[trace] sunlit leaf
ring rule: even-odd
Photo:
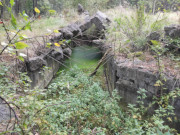
[[[31,24],[32,23],[28,22],[25,27],[24,30],[28,30],[32,31]]]
[[[2,2],[0,2],[0,5],[3,6]]]
[[[22,56],[18,56],[18,59],[24,62],[24,58]]]
[[[71,43],[71,40],[67,40],[66,43],[69,43],[67,44]]]
[[[54,43],[55,46],[60,47],[60,44],[58,43]]]
[[[171,122],[172,122],[172,120],[169,116],[167,119]]]
[[[54,10],[49,10],[47,11],[51,14],[55,14],[57,12]]]
[[[59,31],[58,30],[54,30],[54,33],[59,33]]]
[[[21,40],[29,38],[26,36],[28,35],[23,34],[21,35],[20,33],[19,38]]]
[[[23,15],[24,17],[28,17],[28,16],[25,11],[23,11]]]
[[[23,49],[29,47],[26,43],[21,42],[17,42],[16,44],[15,42],[16,48],[17,49]]]
[[[12,13],[11,15],[11,23],[15,30],[16,28],[17,30],[17,23],[16,19]]]
[[[15,3],[14,0],[10,0],[11,7],[13,7]]]
[[[23,17],[25,21],[28,21],[28,17],[29,17],[25,12],[24,10],[23,12]]]
[[[47,43],[47,46],[46,47],[50,48],[52,44],[53,43]]]
[[[157,83],[153,85],[156,87],[159,87],[161,85]]]
[[[135,115],[133,115],[133,118],[136,119],[138,117]]]
[[[152,44],[155,45],[159,45],[161,43],[159,41],[155,40],[151,40]]]
[[[53,44],[51,43],[47,43],[48,46],[49,44],[49,46]]]
[[[39,14],[40,14],[40,10],[36,7],[35,7],[34,11]]]

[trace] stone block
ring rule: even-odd
[[[44,66],[48,65],[47,64],[45,60],[41,57],[37,56],[39,57],[34,57],[29,59],[26,63],[27,63],[28,71],[32,71],[31,72],[38,70]]]

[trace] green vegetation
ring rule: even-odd
[[[144,135],[166,135],[177,134],[176,130],[171,128],[165,124],[168,121],[173,123],[177,119],[174,115],[174,108],[169,104],[173,99],[180,96],[180,92],[179,88],[175,88],[175,90],[169,93],[164,92],[164,83],[166,79],[164,74],[166,61],[168,57],[175,63],[175,68],[180,68],[179,54],[169,53],[164,46],[163,42],[154,40],[148,41],[147,36],[152,32],[158,32],[162,35],[162,30],[164,26],[171,23],[170,18],[166,15],[172,15],[164,10],[173,5],[178,8],[178,1],[173,1],[163,0],[159,1],[135,0],[129,0],[127,4],[124,0],[120,1],[121,6],[106,11],[107,8],[113,7],[120,4],[117,0],[49,0],[26,0],[26,3],[22,0],[10,0],[10,2],[3,0],[0,2],[1,10],[1,25],[0,29],[5,36],[1,37],[1,42],[2,48],[0,52],[1,57],[7,49],[10,52],[5,54],[12,57],[15,64],[21,61],[24,62],[24,57],[19,53],[32,47],[25,42],[29,37],[28,35],[38,36],[45,34],[48,29],[47,37],[58,32],[58,28],[66,25],[72,21],[76,21],[78,17],[83,17],[74,12],[77,8],[78,3],[80,3],[92,14],[99,9],[103,10],[114,20],[107,31],[107,44],[110,44],[114,51],[115,58],[122,54],[131,60],[137,58],[146,62],[146,57],[145,52],[150,53],[157,65],[158,70],[158,81],[153,85],[160,88],[160,94],[156,96],[152,103],[145,104],[147,91],[143,89],[138,90],[137,104],[129,104],[126,109],[122,109],[119,93],[115,90],[111,93],[108,92],[102,82],[104,77],[101,72],[98,77],[92,78],[89,77],[89,65],[94,66],[98,59],[90,58],[85,62],[83,57],[87,52],[80,51],[72,56],[77,58],[74,62],[70,61],[66,61],[69,65],[69,70],[60,71],[47,89],[30,89],[30,80],[26,73],[18,72],[16,68],[9,68],[6,63],[0,63],[0,99],[7,103],[12,115],[8,124],[6,120],[3,124],[7,125],[0,134],[6,134],[10,133],[26,135],[31,135],[35,134],[44,135],[65,135],[72,134],[87,135],[91,134],[104,135],[127,135],[131,134]],[[171,39],[171,38],[166,40],[168,44],[172,44],[179,49],[180,39]],[[158,106],[152,116],[147,115],[152,106]],[[54,43],[55,47],[60,47],[61,43]],[[160,10],[166,13],[160,13],[153,15]],[[73,66],[78,64],[76,62],[80,63],[77,68]],[[30,31],[34,28],[34,35]],[[121,7],[128,5],[128,8]],[[179,23],[177,19],[175,23]],[[49,42],[49,47],[52,45]],[[10,18],[10,20],[4,21]]]
[[[21,72],[21,79],[15,83],[13,83],[8,79],[0,79],[1,87],[4,91],[0,93],[8,102],[12,102],[16,101],[14,105],[12,104],[13,108],[18,107],[17,111],[20,118],[13,131],[8,131],[24,135],[29,134],[36,133],[45,135],[54,134],[65,134],[63,135],[72,134],[88,134],[95,133],[100,135],[109,134],[135,134],[140,135],[144,133],[148,135],[157,134],[165,134],[170,135],[175,133],[175,130],[169,128],[168,126],[164,125],[164,121],[163,118],[167,118],[171,122],[171,117],[173,113],[173,107],[169,105],[165,108],[159,105],[159,109],[156,110],[154,115],[148,119],[144,119],[147,109],[144,105],[143,101],[146,97],[146,90],[140,90],[139,93],[137,105],[128,104],[128,110],[122,110],[119,104],[120,98],[116,90],[113,93],[113,97],[111,98],[108,92],[103,90],[100,85],[99,82],[95,82],[79,69],[75,67],[65,73],[63,70],[49,86],[48,89],[44,90],[37,89],[31,90],[27,89],[26,82],[30,80]],[[1,76],[6,76],[7,72],[6,67],[1,67]],[[172,94],[171,97],[172,97],[176,94]],[[17,89],[19,94],[16,93]]]
[[[140,5],[140,7],[136,9],[134,9],[135,13],[127,14],[123,14],[119,17],[115,18],[115,22],[114,26],[110,27],[110,35],[109,42],[113,42],[118,44],[120,38],[121,43],[124,46],[128,47],[129,45],[135,49],[133,50],[142,50],[148,47],[148,43],[147,36],[152,32],[157,31],[161,33],[162,33],[164,26],[168,23],[169,23],[166,17],[167,16],[156,17],[144,12],[144,5]],[[115,37],[116,35],[116,40],[113,39],[111,35],[113,32]]]
[[[107,37],[106,44],[111,44],[114,48],[115,53],[117,56],[120,54],[124,56],[126,59],[126,57],[132,59],[133,63],[136,58],[148,63],[148,57],[152,60],[156,61],[157,69],[156,69],[159,73],[160,74],[164,72],[166,67],[170,67],[172,63],[173,63],[178,71],[177,72],[179,71],[179,65],[177,61],[179,58],[178,48],[179,44],[179,39],[173,39],[169,37],[166,37],[164,33],[164,27],[173,23],[171,17],[170,19],[171,14],[166,11],[164,12],[166,13],[159,12],[155,15],[150,14],[152,13],[145,12],[145,7],[146,9],[145,3],[142,2],[137,5],[137,8],[125,8],[121,7],[121,9],[113,9],[108,12],[108,13],[112,18],[114,21],[109,27]],[[158,35],[154,36],[158,39],[149,39],[149,36],[153,33],[158,33]],[[141,56],[137,55],[138,52],[138,55],[140,51],[141,52]],[[167,60],[172,61],[170,62],[166,62]],[[176,23],[178,23],[178,20],[176,20]],[[174,70],[175,68],[171,69]]]
[[[42,14],[46,15],[59,13],[65,10],[67,13],[67,6],[69,9],[73,8],[77,9],[78,2],[79,3],[81,3],[88,11],[93,12],[99,9],[104,9],[115,6],[122,5],[136,6],[140,3],[144,3],[146,6],[146,10],[154,13],[160,10],[162,11],[164,10],[168,10],[177,11],[179,7],[179,0],[67,0],[69,1],[65,0],[15,0],[15,5],[13,10],[18,17],[18,14],[24,11],[30,16],[35,15],[37,14],[32,10],[36,7],[39,8]],[[0,6],[1,10],[0,14],[1,13],[0,17],[2,18],[3,17],[7,18],[7,9]],[[7,6],[9,6],[9,2],[4,0],[0,1],[6,3]]]

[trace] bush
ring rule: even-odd
[[[37,89],[33,90],[29,90],[24,87],[23,94],[18,95],[17,92],[14,96],[19,98],[15,98],[15,104],[21,109],[18,110],[20,118],[19,122],[16,126],[14,132],[21,134],[30,134],[34,133],[43,134],[90,134],[95,133],[100,135],[109,134],[148,134],[146,135],[155,134],[166,134],[170,135],[174,131],[167,126],[163,124],[164,122],[162,119],[164,113],[168,111],[171,116],[172,107],[170,109],[161,108],[157,110],[155,115],[153,115],[149,121],[143,119],[143,116],[146,110],[144,106],[143,99],[146,98],[146,90],[140,90],[137,105],[129,105],[129,109],[127,111],[123,111],[119,105],[120,98],[116,90],[113,93],[113,98],[110,98],[109,93],[101,88],[98,82],[93,82],[91,78],[90,78],[79,69],[75,67],[69,71],[60,73],[57,77],[49,86],[47,90],[41,90]],[[9,97],[7,93],[0,93],[9,101],[14,101],[12,97],[8,98]],[[1,87],[7,87],[1,78]],[[24,80],[26,78],[23,74],[22,79]],[[18,86],[16,83],[15,85],[17,88]],[[12,88],[12,85],[8,86]],[[6,84],[10,84],[9,82]]]

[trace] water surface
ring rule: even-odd
[[[96,47],[84,45],[82,46],[80,46],[73,48],[71,57],[70,58],[70,59],[65,60],[64,65],[68,66],[66,67],[63,66],[60,70],[64,69],[67,70],[67,67],[70,68],[76,65],[78,67],[81,69],[91,70],[95,69],[97,65],[99,60],[101,59],[102,55],[100,50]]]

